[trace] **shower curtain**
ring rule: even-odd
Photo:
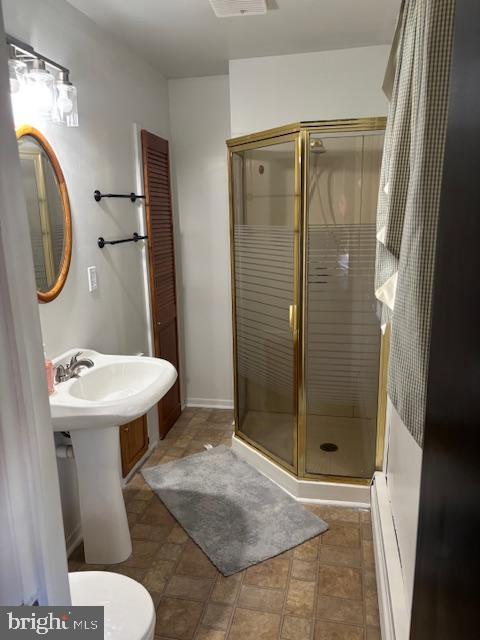
[[[376,295],[383,304],[383,325],[391,321],[391,341],[388,383],[388,393],[399,415],[418,444],[422,447],[426,399],[430,329],[431,301],[437,222],[439,206],[448,111],[449,81],[455,0],[404,0],[397,29],[398,45],[386,134],[378,203],[377,226]]]

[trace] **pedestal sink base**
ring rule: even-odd
[[[86,562],[92,564],[113,564],[122,562],[130,556],[132,549],[120,478],[120,451],[118,425],[127,423],[143,415],[166,394],[175,382],[178,374],[172,364],[165,360],[138,356],[106,355],[92,350],[78,348],[69,350],[54,360],[54,367],[62,365],[64,370],[73,357],[80,354],[83,359],[88,358],[94,365],[55,385],[55,391],[50,398],[53,431],[70,431],[77,470],[83,536]]]
[[[113,564],[123,562],[131,555],[132,547],[124,501],[121,487],[120,470],[119,432],[117,426],[71,430],[71,436],[77,469],[82,529],[86,564]]]

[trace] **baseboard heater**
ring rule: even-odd
[[[378,595],[381,627],[382,633],[382,640],[409,640],[409,624],[410,616],[406,606],[403,576],[400,556],[397,543],[388,489],[385,474],[378,472],[375,475],[371,490],[371,511]]]

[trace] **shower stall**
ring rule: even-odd
[[[382,343],[379,314],[374,293],[376,234],[376,208],[385,125],[385,118],[299,123],[228,141],[230,181],[231,239],[235,396],[235,436],[298,478],[368,484],[383,454],[384,406],[382,399]]]

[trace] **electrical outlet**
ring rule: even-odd
[[[89,292],[92,292],[97,290],[98,288],[98,284],[96,266],[91,266],[87,268],[87,269]]]

